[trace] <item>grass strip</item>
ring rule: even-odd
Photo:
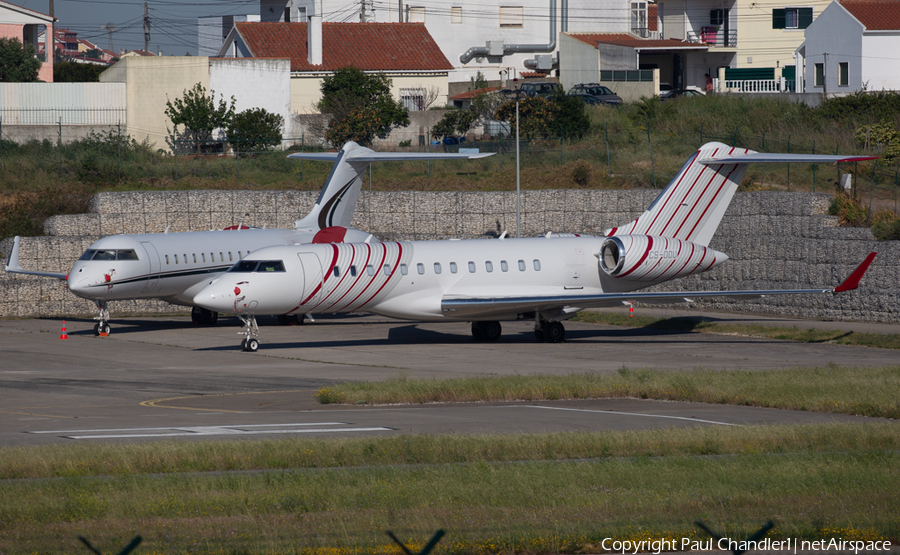
[[[598,460],[506,464],[482,462],[417,466],[387,466],[309,471],[151,476],[144,475],[0,482],[0,553],[81,552],[76,536],[85,535],[97,546],[121,547],[136,533],[144,536],[141,553],[294,553],[324,555],[395,552],[383,532],[389,529],[421,546],[438,527],[449,531],[436,553],[596,553],[605,539],[703,538],[692,522],[698,519],[729,536],[743,539],[771,517],[778,524],[768,537],[818,540],[823,538],[866,539],[896,538],[900,533],[895,477],[900,455],[894,449],[850,452],[831,451],[703,457],[691,456],[610,458]]]
[[[900,349],[900,334],[889,334],[867,333],[838,330],[801,329],[797,326],[787,327],[770,326],[755,324],[743,324],[721,323],[703,317],[695,316],[664,318],[644,316],[629,317],[624,314],[584,311],[577,314],[573,319],[582,322],[658,330],[742,335],[747,336],[812,343],[828,343],[894,349]]]
[[[756,406],[894,418],[900,417],[900,366],[861,368],[828,366],[824,367],[769,370],[713,370],[703,369],[679,371],[622,368],[614,374],[529,375],[440,379],[413,379],[403,376],[377,382],[356,382],[332,385],[317,392],[318,402],[367,404],[541,400],[632,397],[639,398]]]
[[[143,444],[66,444],[62,445],[0,448],[0,479],[69,478],[201,472],[378,466],[391,465],[467,463],[614,458],[644,456],[649,457],[873,450],[892,449],[900,444],[900,426],[893,424],[832,423],[811,425],[726,427],[685,425],[663,429],[545,434],[485,435],[403,435],[376,438],[270,439],[244,442],[226,441],[185,442],[172,440]]]

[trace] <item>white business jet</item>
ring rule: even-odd
[[[68,289],[77,296],[94,301],[99,309],[95,335],[110,333],[108,302],[117,300],[156,299],[192,307],[192,322],[210,326],[217,321],[218,313],[196,305],[193,300],[198,291],[212,278],[216,277],[252,252],[267,246],[341,242],[372,243],[373,235],[350,227],[366,168],[371,162],[446,159],[473,159],[493,155],[489,153],[480,154],[376,152],[349,141],[338,153],[293,153],[288,158],[324,161],[332,161],[334,165],[312,210],[307,216],[295,222],[293,229],[259,229],[240,225],[222,230],[191,232],[114,235],[99,240],[90,246],[67,274],[24,270],[19,263],[19,237],[16,237],[6,268],[7,272],[52,277],[67,281]],[[285,323],[296,315],[285,315],[280,311],[280,322]]]
[[[490,240],[459,240],[271,246],[254,252],[198,292],[193,303],[211,310],[238,315],[244,323],[242,349],[252,352],[259,348],[256,314],[338,313],[364,311],[402,319],[471,321],[474,339],[492,342],[501,336],[501,320],[532,319],[535,323],[535,336],[538,341],[558,342],[564,339],[563,321],[585,308],[614,306],[631,301],[654,303],[682,302],[701,297],[756,297],[779,294],[832,293],[855,289],[876,253],[872,254],[838,287],[796,290],[639,292],[637,290],[677,278],[704,272],[726,261],[728,257],[708,246],[750,162],[831,162],[869,159],[864,157],[764,154],[710,142],[697,151],[644,213],[628,225],[607,230],[604,237],[551,234],[536,238]]]

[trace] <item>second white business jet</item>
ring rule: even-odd
[[[501,334],[501,320],[532,319],[534,323],[537,341],[562,342],[565,332],[562,322],[584,308],[615,306],[628,301],[655,303],[682,302],[701,297],[755,297],[780,294],[835,293],[855,289],[876,253],[872,254],[838,287],[793,290],[637,292],[645,287],[706,271],[726,261],[728,257],[708,246],[749,163],[794,162],[829,162],[861,160],[867,157],[764,154],[710,142],[697,151],[644,213],[630,224],[608,230],[603,237],[550,234],[544,237],[522,239],[425,241],[274,246],[255,251],[198,292],[192,302],[213,311],[236,314],[244,321],[242,348],[252,352],[259,348],[256,314],[309,314],[365,311],[403,319],[472,321],[472,333],[476,340],[497,340]]]
[[[7,272],[58,278],[67,282],[68,289],[77,296],[94,301],[99,309],[94,334],[103,335],[110,333],[108,302],[117,300],[160,299],[174,304],[192,306],[192,322],[208,325],[216,323],[218,313],[195,304],[193,300],[198,291],[212,278],[216,277],[252,252],[270,245],[294,245],[316,243],[373,242],[373,235],[350,227],[366,168],[371,162],[388,161],[482,158],[493,154],[419,153],[376,152],[350,141],[339,152],[321,153],[293,153],[288,158],[334,162],[333,167],[313,208],[307,216],[295,222],[293,229],[268,229],[250,228],[240,225],[224,230],[193,232],[135,234],[109,236],[92,243],[67,274],[24,270],[19,263],[19,237],[16,237],[6,268]],[[295,316],[282,314],[281,321]]]

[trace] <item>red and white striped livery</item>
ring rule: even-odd
[[[838,287],[786,290],[640,292],[648,286],[706,271],[726,261],[728,256],[708,246],[750,162],[831,162],[860,160],[864,157],[763,154],[710,142],[693,155],[668,186],[641,216],[627,225],[607,230],[604,237],[555,234],[525,239],[467,240],[324,244],[272,246],[255,251],[216,280],[212,280],[194,298],[194,303],[212,310],[236,313],[244,322],[242,348],[254,352],[259,345],[255,314],[300,314],[370,312],[405,319],[471,321],[475,340],[497,340],[501,334],[500,320],[533,319],[536,338],[540,341],[562,341],[565,331],[561,322],[585,308],[617,305],[631,301],[682,302],[701,297],[723,296],[752,298],[764,295],[810,293],[837,293],[855,288],[876,254],[872,252],[854,273]]]

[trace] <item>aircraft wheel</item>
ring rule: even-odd
[[[246,338],[241,341],[241,347],[243,351],[247,351],[247,340]]]
[[[111,333],[111,328],[108,323],[105,322],[100,325],[100,332],[107,335]]]
[[[245,350],[249,352],[257,352],[259,346],[259,342],[256,338],[251,338],[246,340]]]
[[[209,325],[215,325],[217,322],[218,316],[218,312],[214,311],[209,311],[209,317],[208,321]]]
[[[497,341],[500,337],[502,333],[502,327],[499,321],[490,321],[486,322],[483,322],[481,327],[483,340],[488,341]]]
[[[483,331],[482,322],[472,322],[471,326],[471,330],[473,339],[478,342],[486,340],[485,339]]]
[[[545,341],[544,333],[543,329],[535,329],[534,332],[535,338],[537,342],[541,343]]]
[[[565,329],[562,323],[558,322],[547,322],[543,328],[543,333],[545,341],[555,343],[563,342],[565,337]]]
[[[201,307],[193,307],[191,310],[191,323],[194,325],[202,325],[203,321],[203,315]]]
[[[96,323],[94,327],[94,334],[95,336],[99,336],[100,334],[100,323]]]

